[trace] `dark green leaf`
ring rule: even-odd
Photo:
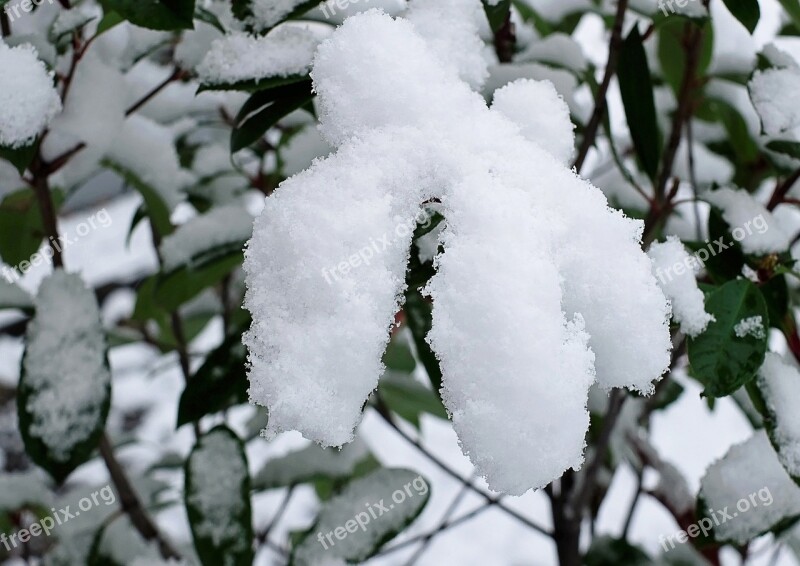
[[[383,364],[390,370],[407,374],[413,372],[416,367],[416,361],[408,344],[402,339],[401,335],[395,335],[388,345],[383,357]]]
[[[511,0],[501,0],[493,4],[488,0],[482,0],[483,6],[485,12],[491,28],[495,33],[503,26],[510,14]]]
[[[195,11],[195,0],[100,0],[106,13],[113,11],[135,25],[151,29],[169,31],[183,29],[193,29],[193,22]]]
[[[688,342],[689,359],[693,373],[705,386],[704,395],[716,397],[727,396],[753,378],[764,360],[767,347],[768,312],[766,303],[759,289],[749,280],[741,279],[730,281],[712,293],[706,300],[706,310],[715,317],[705,332]],[[763,327],[762,333],[749,332],[737,336],[736,327],[742,320],[760,316]]]
[[[679,92],[683,81],[686,64],[686,49],[684,45],[686,34],[692,31],[699,24],[682,18],[670,18],[663,23],[659,33],[658,54],[664,76],[666,80],[676,93]],[[713,47],[713,28],[707,20],[703,25],[703,42],[701,48],[699,61],[697,67],[697,76],[702,76],[710,64]]]
[[[195,18],[214,27],[219,31],[224,34],[226,33],[226,29],[222,24],[217,16],[212,12],[201,6],[196,6]]]
[[[291,563],[297,566],[309,566],[320,564],[323,558],[338,559],[351,563],[360,563],[372,556],[387,542],[401,532],[422,512],[430,497],[429,483],[418,474],[410,470],[384,468],[351,482],[341,493],[323,504],[316,523],[298,539],[292,554]],[[348,530],[344,540],[335,537],[333,533],[339,528]],[[386,510],[381,514],[380,507],[373,507],[374,516],[370,515],[369,509],[376,504],[385,506]],[[329,533],[332,539],[325,538]],[[320,538],[326,542],[322,545]]]
[[[264,134],[282,118],[291,112],[303,106],[313,99],[311,79],[259,92],[252,95],[239,112],[235,120],[235,125],[231,135],[231,152],[234,153],[251,145],[261,139]]]
[[[147,214],[157,233],[162,238],[172,233],[174,228],[170,220],[170,211],[167,204],[158,192],[152,187],[140,179],[136,174],[117,164],[107,161],[105,165],[115,171],[123,177],[126,182],[140,193],[144,201]]]
[[[20,175],[22,175],[34,159],[38,146],[38,142],[37,142],[30,145],[12,149],[13,148],[0,146],[0,159],[3,159],[9,162],[16,168]]]
[[[778,0],[783,7],[786,11],[795,27],[797,31],[800,31],[800,2],[797,0]]]
[[[205,362],[189,381],[181,396],[178,410],[177,425],[179,427],[187,423],[199,421],[203,416],[221,411],[233,405],[247,402],[248,397],[247,392],[248,384],[245,364],[247,356],[246,348],[242,343],[241,332],[229,337],[215,350],[208,356]]]
[[[429,414],[447,421],[448,416],[442,402],[434,391],[420,383],[412,377],[388,372],[380,379],[378,393],[381,399],[389,409],[416,427],[420,427],[420,415]]]
[[[205,91],[233,90],[254,93],[279,87],[308,81],[310,77],[306,74],[302,75],[279,76],[254,79],[244,80],[233,83],[211,83],[201,84],[197,92],[198,94]]]
[[[185,471],[185,504],[198,557],[203,566],[217,566],[224,564],[231,566],[251,566],[254,559],[250,477],[243,443],[229,428],[220,425],[201,437],[193,449],[187,461]]]
[[[734,17],[742,23],[752,35],[758,23],[760,18],[760,10],[758,0],[723,0],[725,5]]]
[[[103,433],[110,407],[111,393],[111,382],[107,356],[107,346],[94,293],[84,286],[79,276],[57,270],[41,284],[36,301],[36,315],[28,326],[17,399],[19,426],[28,456],[51,475],[57,483],[61,484],[74,469],[89,460]],[[64,317],[74,316],[75,309],[80,309],[81,315],[87,317],[69,333],[54,336],[64,324]],[[63,388],[86,381],[92,384],[92,389],[82,388],[67,393]],[[68,308],[60,308],[64,303],[69,304]],[[50,304],[57,300],[59,304]]]
[[[123,17],[116,12],[112,11],[106,11],[103,17],[99,23],[96,31],[94,36],[99,36],[119,24],[125,21]]]
[[[618,78],[626,116],[635,150],[643,169],[653,181],[657,177],[661,150],[660,133],[657,120],[650,72],[642,38],[637,27],[635,25],[621,47],[619,63]]]
[[[442,383],[442,374],[438,359],[425,339],[432,327],[432,309],[419,290],[408,288],[405,295],[405,305],[406,323],[412,334],[419,358],[425,368],[435,392],[439,396]]]
[[[784,154],[796,159],[800,159],[800,142],[785,140],[773,140],[766,144],[767,149]]]

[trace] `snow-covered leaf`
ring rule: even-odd
[[[243,444],[235,434],[224,426],[218,426],[199,438],[186,463],[185,480],[185,503],[198,556],[203,566],[251,566],[253,558],[253,533],[248,466]]]
[[[316,522],[296,545],[292,555],[292,565],[297,566],[314,566],[326,560],[338,559],[352,563],[363,562],[404,529],[421,513],[428,501],[430,493],[427,481],[411,470],[384,468],[351,482],[341,493],[323,504]]]
[[[324,449],[314,444],[300,450],[288,453],[284,456],[270,459],[255,475],[253,479],[253,489],[258,490],[265,490],[291,486],[321,480],[332,480],[339,481],[348,479],[355,475],[357,467],[372,457],[366,444],[361,440],[357,440],[341,449],[331,448]]]
[[[697,337],[689,339],[688,352],[692,370],[705,386],[704,395],[718,397],[727,396],[752,379],[763,362],[767,347],[768,312],[764,298],[756,286],[748,280],[741,279],[729,282],[714,291],[706,300],[706,311],[714,317],[704,332]],[[744,328],[745,321],[752,321],[757,328]]]
[[[58,270],[42,282],[35,301],[36,315],[29,325],[17,400],[20,426],[28,455],[60,483],[78,466],[89,459],[103,432],[110,405],[111,383],[106,354],[106,344],[95,295],[85,287],[79,276]]]

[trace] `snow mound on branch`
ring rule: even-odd
[[[522,135],[527,139],[550,151],[557,160],[565,165],[569,162],[574,152],[574,126],[571,121],[568,107],[551,82],[520,79],[495,91],[492,105],[492,109],[499,112],[520,126]]]
[[[320,444],[337,446],[351,440],[364,405],[384,369],[381,362],[396,311],[400,308],[413,230],[422,204],[438,198],[447,226],[441,236],[445,252],[436,259],[437,272],[425,291],[433,298],[433,329],[428,337],[443,366],[443,396],[464,450],[493,489],[518,494],[546,484],[570,467],[580,467],[589,417],[586,407],[588,391],[595,378],[606,388],[624,385],[647,392],[669,363],[668,304],[650,271],[650,261],[640,248],[642,224],[609,209],[603,194],[569,170],[550,153],[549,140],[523,138],[529,119],[516,124],[500,109],[488,109],[482,96],[471,89],[454,65],[444,61],[411,22],[371,11],[349,18],[317,51],[312,75],[319,100],[322,134],[339,150],[286,181],[267,199],[246,252],[247,293],[244,306],[253,313],[253,324],[244,341],[250,350],[250,400],[270,408],[268,435],[294,429]],[[563,142],[572,135],[562,111],[536,117]],[[531,87],[524,83],[508,87],[511,94]],[[544,105],[559,103],[549,91]]]
[[[705,330],[714,317],[706,312],[704,304],[704,295],[698,287],[695,277],[700,270],[700,264],[698,259],[690,255],[677,237],[669,236],[666,242],[652,244],[648,252],[653,264],[653,273],[658,279],[662,290],[670,301],[674,318],[680,325],[680,331],[694,338]]]
[[[780,69],[769,69],[762,71],[756,71],[748,86],[753,103],[761,119],[764,132],[769,136],[796,141],[800,138],[800,109],[797,103],[796,94],[800,89],[800,69],[792,67]]]
[[[772,440],[777,452],[780,462],[792,477],[796,478],[800,477],[800,412],[796,410],[797,403],[800,398],[800,371],[786,362],[778,354],[768,353],[764,363],[758,373],[757,382],[770,416],[770,423],[772,427]]]
[[[262,37],[253,36],[240,32],[236,32],[214,41],[196,71],[202,83],[215,85],[220,84],[228,84],[250,80],[259,80],[271,77],[287,77],[295,75],[302,75],[308,72],[315,50],[320,40],[319,35],[304,27],[285,25]]]
[[[778,253],[788,250],[791,238],[776,221],[773,215],[759,202],[751,195],[745,191],[728,188],[722,188],[705,194],[705,199],[714,206],[722,210],[723,218],[730,227],[734,238],[739,241],[745,253],[763,255],[773,253]]]
[[[37,51],[33,46],[26,44],[11,48],[0,41],[0,145],[14,149],[29,145],[61,110],[60,98],[53,84],[53,73],[48,71],[44,63],[38,59]]]

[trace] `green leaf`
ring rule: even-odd
[[[38,145],[38,141],[29,145],[13,149],[9,147],[0,146],[0,158],[10,162],[16,168],[21,176],[31,163],[36,155]]]
[[[243,443],[229,428],[220,425],[201,437],[191,452],[185,467],[185,493],[184,498],[195,547],[200,562],[205,566],[251,566],[254,558],[250,476]]]
[[[323,559],[338,559],[351,563],[360,563],[372,556],[387,542],[401,532],[422,512],[430,497],[429,483],[421,476],[412,470],[383,468],[353,481],[338,495],[323,504],[315,524],[300,537],[293,550],[291,564],[298,566],[311,566],[322,563]]]
[[[766,144],[767,149],[784,154],[796,159],[800,159],[800,142],[785,140],[773,140]]]
[[[425,368],[435,392],[438,396],[442,385],[442,374],[438,359],[425,338],[432,328],[432,309],[419,290],[408,288],[405,294],[405,305],[406,323],[412,334],[419,358]]]
[[[246,242],[238,242],[219,245],[193,257],[190,264],[160,275],[156,284],[154,295],[156,302],[169,312],[174,311],[181,305],[198,295],[202,291],[220,282],[235,269],[241,265],[244,259],[243,248]]]
[[[658,54],[664,76],[666,80],[677,94],[680,90],[686,65],[686,50],[684,46],[685,33],[698,25],[693,21],[675,17],[667,19],[662,25],[659,33]],[[713,48],[713,28],[709,22],[705,21],[702,26],[703,30],[703,41],[700,52],[700,57],[697,67],[697,76],[702,76],[710,64]]]
[[[103,433],[110,406],[111,392],[111,378],[107,358],[107,347],[95,294],[85,287],[79,276],[65,273],[59,269],[42,282],[35,302],[36,314],[28,326],[17,399],[19,426],[29,457],[51,475],[58,484],[62,483],[72,471],[91,457]]]
[[[131,186],[139,192],[143,199],[148,217],[155,228],[158,235],[162,238],[172,233],[174,228],[170,220],[171,213],[167,204],[157,190],[140,179],[136,174],[121,166],[111,161],[107,161],[103,164],[118,173]]]
[[[249,146],[262,138],[264,134],[282,118],[311,101],[313,96],[311,79],[302,81],[255,93],[250,98],[243,106],[237,115],[231,137],[231,152],[234,153]]]
[[[388,372],[380,380],[378,390],[379,396],[389,409],[419,429],[420,425],[420,416],[425,413],[447,420],[448,416],[442,402],[433,390],[426,387],[410,376]]]
[[[99,36],[109,30],[126,20],[121,15],[114,11],[106,11],[103,17],[99,23],[95,33],[95,37]]]
[[[334,448],[323,448],[313,443],[307,447],[270,460],[255,474],[253,481],[253,489],[257,491],[287,487],[323,480],[338,482],[352,478],[361,463],[372,457],[367,446],[362,440],[357,440],[344,446],[341,450]]]
[[[501,0],[493,4],[488,0],[482,0],[483,7],[490,25],[492,32],[496,33],[504,24],[509,16],[511,5],[511,0]]]
[[[44,238],[44,233],[38,201],[32,189],[25,189],[6,195],[0,203],[0,256],[7,265],[19,267],[19,271],[26,271],[31,266],[27,263],[40,247]],[[10,277],[16,280],[16,276],[11,273]]]
[[[760,10],[758,0],[723,0],[725,5],[734,17],[742,23],[752,35],[758,23],[760,18]]]
[[[195,11],[195,18],[199,20],[212,26],[225,35],[226,30],[220,21],[218,17],[214,13],[209,10],[198,5]]]
[[[710,294],[706,301],[706,311],[715,317],[705,332],[688,342],[688,354],[693,374],[705,385],[704,396],[725,397],[752,379],[764,360],[767,347],[768,310],[764,298],[758,288],[748,280],[740,279],[730,281]],[[737,327],[743,320],[761,316],[762,332],[737,333]]]
[[[710,108],[727,132],[727,140],[731,145],[736,155],[738,161],[745,163],[749,163],[757,159],[760,151],[758,146],[751,136],[747,124],[742,116],[737,109],[726,102],[719,99],[713,99],[709,101]]]
[[[797,0],[778,0],[783,7],[786,11],[793,23],[797,31],[800,31],[800,2]]]
[[[657,177],[661,150],[661,143],[655,107],[651,77],[643,42],[637,26],[635,25],[623,43],[620,53],[618,76],[622,99],[635,150],[643,169],[653,181]]]
[[[105,12],[114,11],[127,20],[136,25],[150,29],[169,31],[183,29],[193,29],[193,22],[195,11],[195,0],[100,0]]]
[[[206,91],[234,90],[255,93],[260,91],[272,89],[297,83],[309,81],[309,74],[300,75],[278,76],[244,80],[233,83],[202,83],[198,89],[197,94]]]
[[[216,413],[236,404],[246,403],[248,398],[247,391],[248,386],[246,368],[247,353],[240,332],[229,337],[215,350],[211,352],[204,363],[188,382],[180,398],[177,421],[177,427],[199,420],[206,415]]]
[[[416,361],[410,348],[408,343],[404,340],[404,334],[398,332],[389,343],[383,357],[383,364],[390,370],[407,374],[413,372],[416,367]]]
[[[655,563],[650,556],[640,548],[622,539],[616,539],[606,536],[602,536],[594,540],[584,559],[585,566],[649,566]]]

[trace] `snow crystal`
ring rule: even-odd
[[[648,253],[653,263],[653,273],[659,281],[660,287],[671,303],[673,317],[680,325],[680,331],[694,338],[705,330],[714,317],[705,311],[703,292],[697,287],[696,275],[700,270],[700,261],[690,255],[677,237],[670,236],[665,243],[655,243],[650,246]]]
[[[231,438],[230,433],[222,429],[216,429],[201,438],[189,459],[187,482],[191,483],[187,498],[188,504],[197,509],[202,520],[191,524],[196,537],[209,538],[218,547],[225,544],[233,555],[246,549],[247,539],[238,522],[231,519],[240,516],[245,510],[245,504],[241,496],[241,486],[248,476],[247,464],[235,439]]]
[[[53,85],[53,73],[48,71],[43,62],[38,59],[37,52],[33,46],[26,44],[11,48],[0,41],[0,146],[18,148],[31,144],[35,138],[61,110],[61,102],[58,94]]]
[[[770,420],[774,427],[772,438],[780,461],[792,477],[800,477],[800,414],[797,410],[797,404],[800,399],[800,372],[794,367],[783,361],[779,355],[769,352],[758,374],[758,386],[761,392],[770,415]]]
[[[761,119],[764,132],[770,136],[780,137],[784,139],[800,140],[800,109],[797,104],[796,93],[800,91],[800,69],[792,67],[780,69],[769,69],[756,72],[748,85],[753,103]]]
[[[488,77],[487,60],[483,55],[484,45],[478,34],[480,22],[484,21],[486,16],[479,0],[411,0],[404,18],[413,24],[416,31],[426,42],[433,54],[441,62],[454,69],[462,79],[475,89],[479,89]]]
[[[307,74],[316,48],[320,40],[319,35],[304,27],[284,25],[262,37],[253,36],[242,33],[233,33],[213,42],[210,49],[196,70],[201,82],[212,85],[227,84],[250,80],[258,80],[270,77],[286,77]]]
[[[220,247],[229,247],[246,241],[251,234],[253,219],[247,211],[239,205],[234,204],[215,208],[206,214],[194,218],[178,228],[174,233],[163,239],[160,249],[164,264],[164,270],[170,271],[186,265],[190,265],[202,254]]]
[[[524,137],[551,152],[558,161],[565,165],[570,161],[574,151],[574,126],[571,121],[569,109],[551,82],[526,79],[519,79],[495,91],[492,105],[492,109],[499,112],[521,127],[521,132]]]
[[[253,325],[244,338],[250,352],[250,399],[269,408],[268,434],[294,429],[325,446],[351,441],[364,404],[383,370],[381,360],[404,288],[413,221],[423,202],[439,198],[447,226],[440,236],[446,252],[436,259],[437,273],[426,290],[433,297],[433,329],[428,338],[442,363],[444,398],[463,448],[493,489],[519,494],[547,483],[568,468],[580,466],[589,416],[585,406],[594,375],[605,388],[626,385],[648,393],[669,362],[668,303],[650,271],[650,262],[640,247],[642,224],[609,209],[602,193],[572,172],[543,147],[519,133],[530,121],[516,124],[471,89],[454,66],[444,62],[410,22],[371,11],[349,18],[318,50],[312,72],[320,110],[322,134],[339,150],[283,183],[266,201],[246,253],[247,292],[245,306],[253,315]]]
[[[749,335],[762,340],[765,336],[765,331],[761,315],[746,318],[738,321],[734,327],[735,336],[742,338]]]
[[[718,519],[720,511],[728,511],[732,518],[720,521],[714,528],[714,536],[719,541],[732,541],[743,544],[787,519],[800,516],[800,490],[781,465],[764,430],[759,430],[745,442],[733,446],[724,457],[710,466],[701,481],[700,496],[709,510],[715,511]]]
[[[33,416],[29,434],[43,442],[52,458],[58,461],[66,461],[75,445],[88,440],[102,420],[103,404],[109,394],[110,376],[106,361],[105,338],[95,297],[84,285],[80,277],[58,270],[42,282],[35,300],[36,316],[28,327],[26,352],[23,360],[24,388],[29,391],[26,409]]]
[[[750,194],[743,190],[738,190],[727,188],[722,188],[704,194],[705,200],[722,210],[724,220],[730,226],[734,239],[739,241],[745,253],[758,254],[780,253],[788,249],[790,242],[790,237],[775,220],[772,214]]]
[[[247,20],[256,31],[262,31],[273,27],[285,19],[288,15],[302,4],[307,2],[307,0],[252,0],[250,7],[253,16]]]

